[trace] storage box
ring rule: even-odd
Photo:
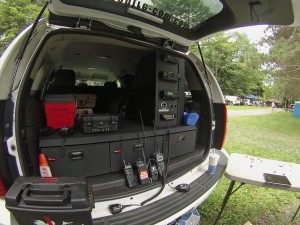
[[[96,100],[97,98],[95,94],[77,94],[75,95],[76,103],[76,108],[94,108],[96,103]]]
[[[74,118],[76,107],[75,99],[73,95],[69,94],[71,95],[47,95],[45,101],[45,111],[46,115],[47,125],[55,129],[58,129],[64,127],[73,127],[74,125]]]
[[[87,114],[85,115],[92,114],[93,114],[93,110],[90,108],[77,108],[75,113],[76,117],[76,118],[80,118],[82,115]]]
[[[114,115],[110,114],[94,114],[92,115],[82,115],[80,123],[81,123],[81,128],[83,132],[83,133],[87,134],[94,133],[101,133],[117,131],[118,123],[118,117]]]
[[[91,214],[93,202],[91,191],[83,178],[68,177],[52,178],[30,177],[18,177],[7,193],[5,198],[6,200],[6,208],[12,212],[18,222],[23,225],[42,224],[66,224],[79,225],[86,224],[84,225],[92,224],[92,219]]]

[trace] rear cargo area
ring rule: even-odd
[[[93,190],[96,201],[139,193],[161,185],[160,165],[154,174],[144,174],[143,168],[158,164],[154,161],[162,159],[169,181],[182,175],[205,160],[209,150],[211,131],[210,123],[211,111],[207,93],[196,69],[185,55],[131,41],[103,36],[85,36],[81,31],[69,33],[58,30],[55,34],[45,39],[39,51],[32,62],[25,81],[20,89],[24,93],[18,100],[19,117],[15,119],[19,128],[21,149],[26,176],[40,176],[38,155],[45,154],[53,177],[84,177]],[[128,183],[128,175],[134,185]]]

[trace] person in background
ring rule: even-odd
[[[274,101],[272,103],[272,114],[275,110],[276,105]]]

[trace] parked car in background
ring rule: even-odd
[[[50,0],[44,8],[49,10],[47,19],[37,18],[36,22],[19,34],[0,58],[0,68],[0,224],[99,224],[178,224],[184,216],[193,215],[198,218],[196,208],[213,193],[226,167],[228,155],[223,146],[226,131],[227,115],[224,97],[214,76],[203,60],[189,50],[189,46],[197,43],[202,38],[219,31],[250,25],[267,24],[291,25],[296,20],[300,9],[292,8],[299,2],[291,0],[281,1],[216,0],[202,1],[190,8],[190,1],[182,0],[174,9],[173,1],[156,1],[142,0],[136,1],[114,0],[97,1],[67,0]],[[213,149],[221,156],[215,174],[208,174],[208,156]],[[227,100],[235,105],[241,104],[238,96],[226,96]]]
[[[237,96],[230,96],[226,95],[225,97],[227,101],[227,104],[230,105],[241,105],[241,98]]]
[[[245,105],[249,106],[253,104],[252,103],[250,99],[242,99],[241,101],[241,105]]]

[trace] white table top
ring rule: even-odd
[[[236,153],[230,154],[230,156],[225,173],[225,175],[228,179],[248,184],[286,190],[291,191],[300,192],[300,164],[291,163],[279,161],[272,160],[246,155]],[[291,186],[275,184],[266,183],[264,178],[263,173],[267,173],[279,175],[285,175],[291,183]]]

